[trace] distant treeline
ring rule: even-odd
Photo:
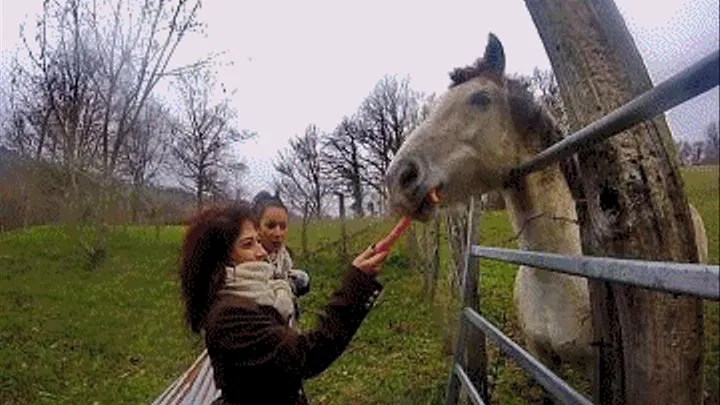
[[[676,140],[676,147],[679,159],[681,164],[686,166],[699,165],[716,165],[720,163],[720,148],[718,126],[718,122],[711,122],[706,128],[704,138],[700,140],[692,142],[682,139]]]

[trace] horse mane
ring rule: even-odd
[[[564,136],[555,119],[546,107],[537,100],[529,89],[531,83],[520,78],[513,78],[503,75],[499,77],[482,58],[478,58],[473,65],[455,68],[450,74],[451,83],[449,89],[479,77],[484,77],[494,81],[506,89],[512,121],[519,133],[526,137],[527,145],[538,152],[545,149],[562,140]],[[575,158],[567,158],[559,162],[562,171],[574,195],[579,196],[580,187],[579,182],[579,169]]]
[[[508,101],[513,122],[516,128],[521,134],[538,137],[538,139],[527,139],[540,149],[546,149],[563,138],[562,132],[557,124],[555,119],[544,105],[539,102],[533,95],[529,89],[530,84],[520,79],[510,78],[506,78],[506,86],[508,94]]]

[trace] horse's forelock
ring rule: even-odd
[[[493,79],[498,79],[497,75],[493,69],[485,62],[483,58],[479,58],[474,64],[468,66],[455,68],[449,75],[451,80],[450,88],[457,86],[475,78],[483,76]]]

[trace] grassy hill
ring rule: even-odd
[[[0,404],[60,403],[148,403],[189,366],[201,349],[199,340],[183,330],[176,274],[181,228],[164,227],[157,240],[153,228],[139,227],[118,228],[111,234],[107,260],[93,271],[86,271],[73,240],[61,228],[39,227],[0,234]],[[406,254],[400,250],[389,259],[382,277],[386,290],[344,356],[319,378],[309,381],[306,387],[313,404],[410,404],[441,403],[447,379],[449,348],[446,331],[452,328],[453,317],[445,317],[445,308],[454,308],[443,274],[435,303],[428,302],[422,290],[422,276],[408,265]],[[312,273],[312,292],[302,299],[304,327],[312,326],[315,315],[337,283],[342,266],[337,263],[337,246],[330,244],[340,236],[338,221],[328,220],[312,224],[308,232],[310,249],[316,251],[296,264]],[[516,266],[482,260],[481,290],[483,312],[514,339],[521,339],[511,297]],[[687,193],[705,220],[712,263],[718,263],[718,168],[699,167],[684,171]],[[536,403],[540,390],[509,360],[502,359],[491,346],[494,403]],[[708,303],[706,313],[706,363],[708,403],[718,404],[720,340],[718,303]],[[481,217],[481,244],[512,247],[510,226],[505,212],[492,212]],[[348,233],[363,231],[353,240],[352,253],[361,250],[393,225],[381,221],[355,220],[348,223]],[[289,243],[297,255],[300,251],[300,231],[297,223],[292,229]],[[576,376],[571,380],[587,390],[586,381]]]

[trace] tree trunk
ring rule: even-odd
[[[592,147],[579,151],[581,190],[575,190],[584,251],[587,255],[685,262],[698,262],[690,215],[669,129],[662,115]],[[590,286],[594,328],[599,357],[595,370],[594,402],[606,404],[700,404],[702,396],[703,324],[701,300],[593,281]],[[549,0],[526,0],[526,4],[541,37],[557,78],[572,130],[577,130],[617,108],[651,86],[651,81],[633,41],[615,4],[610,0],[571,1]]]
[[[346,263],[348,260],[348,237],[346,229],[346,220],[344,199],[344,195],[341,193],[337,193],[339,200],[339,213],[341,225],[341,238],[340,259],[340,263]]]
[[[359,176],[353,179],[353,197],[354,201],[353,206],[354,210],[358,217],[362,218],[365,216],[363,203],[364,197],[363,199],[363,194],[361,180]]]
[[[129,221],[133,224],[138,224],[139,215],[138,215],[140,200],[139,192],[138,188],[134,186],[130,196],[130,201],[131,221]]]
[[[203,202],[204,186],[204,182],[205,181],[201,180],[196,182],[196,194],[195,198],[196,200],[196,207],[198,211],[202,208],[204,201]]]

